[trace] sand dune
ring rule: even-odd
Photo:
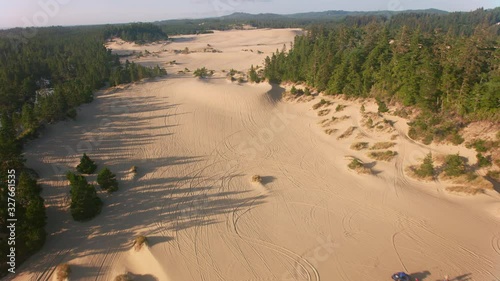
[[[163,64],[176,60],[169,72],[206,66],[217,71],[213,78],[200,80],[189,74],[173,74],[164,79],[143,82],[97,93],[95,101],[80,108],[78,119],[49,126],[41,137],[26,148],[27,164],[39,172],[49,215],[48,239],[43,249],[23,265],[15,280],[51,280],[55,266],[68,262],[72,268],[70,280],[113,280],[117,275],[128,272],[137,280],[388,280],[393,272],[404,270],[421,280],[436,280],[447,274],[455,280],[497,280],[500,276],[500,196],[493,192],[473,197],[448,194],[440,181],[420,182],[405,176],[404,167],[419,162],[429,150],[474,156],[466,147],[424,146],[406,139],[407,126],[404,119],[388,116],[394,123],[394,132],[368,130],[362,124],[359,103],[332,99],[331,113],[320,117],[312,107],[319,99],[307,102],[285,102],[280,100],[284,87],[266,84],[230,83],[221,69],[248,69],[251,64],[261,64],[266,55],[292,40],[299,30],[251,30],[220,32],[208,35],[184,36],[171,43],[152,44],[146,47],[125,43],[109,43],[115,51],[150,48],[151,52],[167,49],[157,55],[138,59],[139,64]],[[92,221],[81,223],[72,221],[68,209],[69,188],[62,174],[76,165],[84,151],[102,167],[106,165],[120,178],[120,190],[112,195],[100,194],[105,203],[103,212]],[[349,149],[353,142],[367,142],[371,145],[385,141],[394,141],[397,155],[391,162],[375,161],[366,156],[367,151]],[[346,156],[355,157],[370,165],[374,175],[356,174],[348,169]],[[201,49],[208,44],[223,53],[175,54],[172,49]],[[137,252],[133,250],[132,241],[136,235],[148,236],[149,246]],[[333,116],[349,116],[324,128],[317,123]],[[257,174],[262,177],[262,184],[251,183],[251,177]],[[357,127],[351,135],[337,138],[350,127]],[[339,113],[334,110],[338,103],[348,106]],[[128,172],[134,164],[138,168],[135,177]],[[374,104],[366,104],[367,111],[376,111]],[[262,50],[263,55],[241,49]],[[324,129],[337,129],[329,136]]]

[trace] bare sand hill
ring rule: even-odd
[[[332,99],[331,111],[322,116],[311,107],[320,99],[302,103],[280,101],[283,87],[267,84],[231,83],[224,76],[222,69],[247,69],[252,64],[262,64],[264,56],[292,40],[299,30],[252,30],[222,32],[206,35],[181,37],[173,42],[140,47],[127,43],[109,43],[115,51],[150,48],[150,52],[166,49],[157,56],[138,58],[138,62],[148,64],[167,63],[174,60],[169,77],[99,92],[94,102],[81,107],[77,120],[64,122],[48,127],[41,138],[30,144],[26,150],[27,164],[40,172],[49,218],[48,239],[43,249],[22,266],[15,280],[54,280],[54,269],[58,264],[68,263],[72,270],[69,280],[110,280],[128,271],[135,280],[189,281],[200,280],[389,280],[392,272],[405,271],[422,280],[437,280],[447,274],[454,280],[499,280],[500,273],[500,198],[494,191],[472,197],[446,193],[442,181],[419,182],[405,175],[405,166],[419,162],[428,151],[472,153],[463,147],[425,146],[407,140],[405,120],[387,116],[395,122],[392,131],[376,131],[364,129],[358,103]],[[111,195],[100,193],[106,205],[101,214],[90,222],[80,223],[72,221],[68,208],[69,187],[63,172],[76,166],[83,152],[118,175],[121,190]],[[369,149],[357,151],[349,147],[356,142],[367,142],[370,146],[382,141],[392,141],[397,155],[390,162],[376,161],[367,156]],[[201,80],[176,72],[185,68],[195,69],[204,65],[216,72],[213,78]],[[373,174],[358,174],[347,168],[349,157],[355,157],[370,165]],[[174,53],[173,49],[200,49],[208,44],[223,52]],[[138,251],[133,249],[133,240],[136,235],[146,235],[149,244]],[[320,121],[334,117],[339,118],[324,127]],[[252,175],[261,175],[261,183],[252,182]],[[138,169],[136,176],[128,172],[134,164]],[[334,109],[339,103],[348,106],[338,112]],[[376,111],[375,105],[366,104],[366,111]],[[264,55],[241,49],[263,50]],[[342,134],[352,127],[351,134]]]

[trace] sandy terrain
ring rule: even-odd
[[[322,117],[312,107],[319,99],[302,103],[280,101],[283,87],[266,84],[230,83],[221,71],[231,69],[243,70],[261,63],[266,55],[292,40],[298,30],[252,30],[220,32],[208,35],[180,37],[173,42],[138,46],[128,43],[110,43],[110,47],[119,53],[148,48],[150,52],[165,51],[136,60],[145,64],[165,64],[176,59],[177,65],[166,66],[171,75],[166,78],[98,92],[94,103],[80,107],[77,120],[64,122],[48,127],[43,136],[29,145],[26,150],[27,164],[40,172],[49,218],[47,242],[43,249],[22,266],[15,280],[54,280],[54,267],[61,263],[69,263],[72,270],[69,280],[110,280],[128,271],[135,280],[187,281],[236,280],[389,280],[393,272],[406,271],[421,280],[434,281],[448,274],[454,280],[494,281],[500,279],[500,196],[492,191],[476,196],[453,195],[445,191],[446,184],[439,181],[419,182],[405,175],[405,166],[419,163],[427,152],[456,153],[474,157],[474,153],[462,147],[424,146],[406,139],[406,121],[395,117],[386,117],[395,122],[393,133],[370,131],[361,125],[360,104],[332,99],[331,112]],[[113,194],[99,193],[105,204],[102,214],[90,221],[82,223],[72,221],[68,208],[69,186],[62,174],[77,165],[84,151],[102,167],[108,166],[119,178],[120,190]],[[368,150],[350,150],[352,142],[369,142],[393,141],[398,155],[390,162],[372,160],[367,156]],[[202,80],[176,72],[187,67],[192,70],[204,66],[216,71],[213,78]],[[369,164],[374,174],[359,175],[347,168],[349,157],[356,157]],[[194,50],[205,48],[208,44],[223,53],[205,53],[176,54],[171,50],[188,48]],[[133,238],[138,235],[147,236],[149,243],[138,252],[133,249]],[[350,116],[323,128],[319,121],[333,117]],[[351,135],[338,139],[349,127],[356,127]],[[262,178],[262,183],[253,183],[250,178],[258,173]],[[135,164],[139,171],[135,177],[127,172]],[[375,104],[366,104],[366,111],[376,111]],[[338,104],[348,105],[340,112],[334,112]]]

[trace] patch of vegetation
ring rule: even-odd
[[[337,132],[339,130],[337,129],[327,129],[323,131],[328,135],[331,135]]]
[[[498,148],[500,142],[498,141],[488,141],[481,139],[476,139],[466,144],[466,147],[469,148],[473,148],[479,153],[483,153],[489,151],[493,149]]]
[[[478,153],[476,154],[477,162],[478,167],[482,168],[483,167],[488,167],[492,165],[491,157],[489,156],[486,157],[481,154],[482,153]]]
[[[392,142],[377,142],[369,149],[372,150],[376,150],[387,149],[392,147],[396,145],[396,143]]]
[[[318,111],[318,116],[324,116],[328,115],[331,111],[330,109],[326,109]]]
[[[367,168],[359,159],[355,158],[353,158],[351,162],[348,164],[348,168],[357,172],[361,174],[371,174],[371,169]]]
[[[82,175],[78,175],[71,172],[67,172],[66,176],[70,183],[71,189],[70,188],[71,201],[70,208],[73,219],[77,221],[86,221],[92,219],[100,213],[102,209],[103,203],[97,195],[94,185],[88,184],[86,179]]]
[[[134,249],[137,251],[141,250],[141,247],[142,249],[143,245],[146,245],[146,247],[148,242],[147,237],[140,235],[136,237],[134,241]]]
[[[205,67],[200,68],[196,69],[193,73],[194,76],[200,78],[206,78],[213,75],[214,73],[214,71],[213,70],[209,70]]]
[[[474,195],[483,194],[485,193],[484,189],[471,187],[467,186],[450,186],[452,187],[447,187],[446,189],[448,192],[464,194],[469,195]]]
[[[328,106],[332,104],[330,101],[326,101],[325,99],[321,99],[320,102],[317,103],[312,106],[312,109],[315,110],[319,109],[319,108],[324,106]]]
[[[386,161],[388,162],[392,160],[398,153],[394,151],[388,150],[389,151],[377,152],[370,152],[368,155],[370,158],[381,161]]]
[[[311,96],[311,92],[309,88],[307,86],[304,91],[304,94],[307,96]]]
[[[447,141],[457,145],[461,144],[464,140],[459,131],[463,126],[463,124],[448,120],[450,118],[444,118],[438,115],[428,113],[430,114],[421,114],[413,121],[409,123],[410,127],[408,134],[410,138],[418,141],[422,141],[425,144],[429,144],[435,141]]]
[[[253,175],[251,180],[253,181],[251,182],[261,183],[262,181],[262,177],[259,175]]]
[[[103,190],[105,190],[108,192],[113,192],[118,190],[118,182],[117,182],[115,174],[114,174],[106,167],[100,171],[97,176],[97,182]]]
[[[66,263],[62,264],[61,264],[56,267],[56,279],[57,281],[61,281],[68,280],[71,270],[70,265]]]
[[[84,153],[79,164],[77,165],[76,170],[81,173],[84,174],[90,174],[94,173],[97,168],[97,166],[93,160],[92,160]]]
[[[432,155],[430,152],[429,154],[427,154],[423,161],[423,162],[418,168],[414,170],[414,172],[418,177],[422,178],[426,178],[433,177],[435,172],[433,160]]]
[[[500,170],[490,170],[489,172],[488,170],[487,176],[493,179],[498,182],[500,182]]]
[[[116,276],[114,280],[115,281],[130,281],[134,280],[128,275],[130,274],[123,274]]]
[[[339,104],[338,106],[337,104],[336,110],[335,108],[336,112],[340,112],[344,110],[344,109],[348,106],[344,105]]]
[[[353,126],[349,128],[344,132],[344,133],[340,135],[337,139],[343,139],[348,137],[352,135],[352,133],[358,128],[354,126]]]
[[[465,161],[457,152],[457,154],[447,155],[445,159],[444,167],[444,171],[446,175],[446,176],[453,177],[457,177],[466,173],[465,166],[466,168]]]
[[[385,113],[389,111],[389,110],[385,102],[379,99],[376,100],[378,107],[378,113]]]
[[[262,79],[261,78],[258,74],[253,65],[251,65],[251,67],[248,73],[249,81],[257,83],[260,83]]]
[[[369,147],[369,143],[365,142],[356,142],[358,143],[353,143],[350,147],[351,149],[359,151],[365,149],[367,149]]]

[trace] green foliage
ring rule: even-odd
[[[76,168],[78,172],[85,174],[90,174],[94,173],[97,167],[97,166],[94,161],[93,161],[84,153],[79,164],[78,164]]]
[[[310,96],[311,95],[311,91],[310,91],[309,87],[306,87],[304,91],[304,93],[306,96]]]
[[[291,91],[290,89],[290,93],[293,95],[295,95],[299,92],[298,91],[295,86],[292,86]]]
[[[105,190],[109,192],[113,192],[118,190],[118,183],[116,179],[116,177],[106,166],[105,168],[101,170],[98,174],[97,178],[97,182],[103,190]]]
[[[478,153],[476,154],[477,162],[478,167],[487,167],[492,165],[492,163],[490,157],[485,157],[480,153]]]
[[[105,31],[105,35],[107,38],[114,37],[119,37],[126,41],[132,41],[138,43],[144,43],[168,39],[168,37],[159,26],[155,25],[151,23],[132,23],[125,25],[119,25],[110,27]]]
[[[385,102],[379,99],[377,99],[378,111],[380,113],[384,113],[389,111],[389,110]]]
[[[355,158],[348,164],[348,167],[353,170],[360,169],[358,168],[362,168],[364,167],[363,163],[359,160]]]
[[[205,78],[211,75],[211,71],[210,71],[205,67],[200,68],[196,69],[193,73],[194,76],[200,78]]]
[[[465,174],[466,170],[465,169],[465,161],[458,153],[454,155],[447,155],[445,159],[444,170],[444,171],[447,176],[456,177]]]
[[[415,174],[420,177],[424,178],[427,177],[433,177],[434,173],[435,173],[433,161],[431,152],[428,154],[427,154],[419,168],[415,170]]]
[[[71,202],[70,206],[71,214],[74,220],[79,221],[84,221],[89,220],[93,218],[98,215],[101,211],[103,204],[101,200],[97,195],[95,188],[93,185],[87,183],[87,181],[84,176],[68,172],[66,175],[70,183],[71,188],[70,192],[71,198]]]
[[[260,83],[261,80],[256,71],[253,65],[252,64],[250,71],[249,69],[248,77],[249,75],[249,80],[252,82]]]

